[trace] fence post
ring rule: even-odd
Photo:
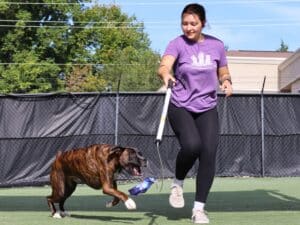
[[[265,138],[264,129],[264,97],[264,88],[265,84],[266,76],[264,76],[263,85],[262,84],[261,95],[261,148],[262,146],[261,155],[261,176],[264,177],[265,175],[265,168],[264,164],[265,160],[265,145],[264,136]]]
[[[119,116],[119,92],[121,79],[121,75],[119,75],[117,87],[116,96],[116,104],[115,119],[115,137],[114,144],[117,145],[118,145],[118,126],[119,128],[118,124],[119,120],[118,122]]]

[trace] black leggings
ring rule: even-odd
[[[215,173],[215,165],[219,134],[219,130],[218,113],[216,108],[200,113],[192,113],[183,108],[179,108],[170,103],[168,111],[168,118],[172,128],[180,144],[181,148],[177,156],[176,165],[175,177],[180,180],[184,179],[189,171],[193,166],[196,160],[199,159],[199,165],[196,180],[196,192],[195,201],[206,202],[209,191],[212,185]]]

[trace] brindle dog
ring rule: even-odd
[[[64,208],[64,204],[66,200],[74,191],[78,183],[84,183],[95,189],[103,189],[103,193],[115,197],[105,206],[111,207],[119,203],[120,199],[124,202],[126,207],[131,210],[136,208],[135,202],[124,193],[118,190],[117,189],[117,183],[113,175],[123,169],[134,176],[141,176],[141,167],[146,166],[147,162],[146,160],[136,148],[124,147],[106,144],[96,144],[88,147],[76,149],[63,152],[59,151],[56,156],[56,158],[52,165],[50,176],[50,181],[52,189],[52,194],[46,198],[53,217],[57,218],[61,218],[67,215]],[[54,203],[58,203],[59,205],[60,212],[57,212]]]

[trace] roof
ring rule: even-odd
[[[291,56],[295,52],[288,52],[270,51],[256,51],[238,50],[230,50],[226,52],[227,57],[228,56],[237,57],[262,57],[267,58],[265,57],[276,58],[287,58]]]

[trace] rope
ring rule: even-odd
[[[159,141],[156,142],[157,148],[157,152],[158,156],[161,169],[161,183],[159,191],[160,192],[162,191],[164,179],[164,172],[163,174],[164,168],[162,160],[159,149],[160,143]]]

